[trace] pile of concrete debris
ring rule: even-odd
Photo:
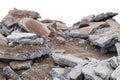
[[[9,11],[9,13],[4,17],[0,23],[0,80],[110,80],[108,79],[116,80],[120,79],[119,72],[120,74],[120,59],[119,54],[120,56],[120,51],[119,46],[120,48],[119,38],[120,30],[119,32],[120,24],[115,21],[115,20],[111,18],[117,15],[117,13],[113,13],[113,12],[98,14],[100,15],[92,15],[85,17],[79,22],[78,22],[72,25],[74,26],[68,28],[65,23],[57,20],[52,20],[48,19],[44,20],[37,20],[42,17],[37,12],[24,10],[18,10],[16,9]],[[101,60],[101,61],[93,58],[89,58],[86,60],[83,59],[72,55],[67,53],[65,50],[58,50],[49,44],[50,43],[62,45],[64,46],[67,43],[73,40],[74,39],[81,39],[83,40],[91,43],[90,45],[94,46],[103,53],[106,53],[110,51],[117,51],[118,55],[117,57],[113,57],[105,60]],[[49,56],[52,60],[47,60],[49,61],[47,65],[44,65],[40,63],[39,62],[41,58],[45,57],[45,55]],[[47,77],[41,78],[44,76],[41,74],[49,74],[51,75],[53,79],[51,79]],[[50,67],[50,72],[46,73],[44,72],[49,69]],[[56,64],[54,64],[50,62],[54,62]]]
[[[119,74],[120,72],[120,57],[115,57],[115,56],[105,60],[101,60],[101,61],[94,58],[88,58],[88,60],[85,60],[81,58],[76,57],[70,54],[64,54],[66,53],[59,51],[55,51],[57,52],[52,53],[52,58],[53,58],[55,63],[63,67],[56,68],[52,68],[51,72],[50,73],[52,76],[54,80],[119,80],[120,78]]]

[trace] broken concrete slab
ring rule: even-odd
[[[7,77],[9,78],[7,79],[18,80],[22,80],[19,75],[15,72],[8,66],[7,66],[3,68],[3,74]]]
[[[103,13],[99,14],[94,17],[94,21],[104,21],[113,17],[117,15],[118,15],[118,13],[110,12],[106,12],[108,13]]]
[[[32,50],[33,48],[32,47],[29,49],[24,47],[24,49],[21,48],[24,46],[21,46],[21,47],[16,50],[18,51],[13,51],[17,49],[14,49],[8,52],[6,51],[0,51],[0,59],[5,60],[10,60],[8,61],[13,60],[28,60],[38,58],[45,55],[49,54],[51,52],[51,48],[50,47],[46,47],[42,48],[39,47],[34,50]],[[10,47],[10,49],[11,49],[11,48]],[[20,49],[20,50],[19,51],[19,49]]]
[[[116,69],[119,65],[118,61],[118,57],[114,57],[116,56],[113,57],[109,59],[111,60],[108,61],[113,68]]]
[[[13,61],[9,63],[11,68],[14,70],[23,70],[31,68],[32,61],[27,61],[21,62],[23,61]]]
[[[71,70],[70,69],[64,68],[52,68],[51,72],[50,70],[51,77],[52,75],[53,80],[57,80],[55,79],[60,80],[68,80],[70,79],[66,79],[66,77],[67,73]]]
[[[44,39],[42,38],[35,38],[37,39],[32,40],[34,39],[21,39],[18,43],[21,45],[40,45],[44,44]]]
[[[103,79],[103,80],[107,80],[111,77],[110,76],[114,70],[110,65],[109,62],[105,61],[101,61],[96,67],[94,71],[96,75]]]
[[[48,37],[49,36],[51,32],[48,28],[49,27],[43,26],[41,22],[30,18],[22,18],[24,19],[20,20],[19,25],[22,29],[28,32],[37,34],[39,36],[44,37]]]
[[[38,13],[34,11],[20,10],[19,10],[15,8],[15,9],[9,11],[7,15],[2,19],[2,23],[8,28],[13,25],[17,23],[23,18],[33,18],[34,19],[41,18],[39,14],[40,13]]]
[[[8,36],[7,35],[8,42],[18,42],[22,39],[33,39],[37,38],[37,35],[34,33],[14,33],[12,34]]]
[[[84,62],[80,62],[78,65],[71,69],[71,70],[67,75],[68,80],[69,79],[76,80],[82,80],[83,79],[82,68],[87,64],[89,63]]]
[[[74,67],[78,64],[82,62],[89,62],[87,61],[77,57],[70,54],[66,54],[56,53],[52,53],[52,57],[55,63],[62,66],[67,66]]]
[[[95,69],[99,63],[100,62],[98,62],[94,61],[96,62],[91,62],[86,65],[82,68],[82,72],[84,76],[84,79],[87,80],[103,80],[103,79],[96,75],[95,74],[94,69],[95,71]]]
[[[120,80],[120,74],[119,76],[120,72],[120,66],[118,66],[113,72],[111,75],[111,80]]]

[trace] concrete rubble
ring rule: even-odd
[[[67,27],[65,23],[61,21],[49,19],[42,20],[38,19],[41,18],[40,14],[34,11],[23,10],[19,10],[15,8],[15,9],[9,11],[7,15],[4,17],[0,23],[0,80],[118,80],[120,79],[119,75],[120,71],[120,36],[119,38],[120,32],[120,24],[114,19],[112,18],[117,15],[118,15],[118,13],[112,12],[103,13],[96,15],[92,14],[82,18],[81,20],[75,23],[70,27]]]

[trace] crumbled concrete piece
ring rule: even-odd
[[[69,54],[64,54],[58,53],[54,53],[53,52],[52,57],[55,63],[59,65],[66,66],[74,67],[81,62],[89,62],[87,61],[82,59]]]
[[[96,75],[95,74],[94,69],[95,71],[95,69],[99,63],[99,62],[94,61],[96,62],[91,62],[86,65],[82,68],[82,72],[84,76],[84,80],[103,80],[103,79]]]
[[[120,72],[120,66],[118,66],[113,72],[111,75],[111,80],[120,80],[120,74],[119,76]]]
[[[115,43],[116,49],[118,56],[120,56],[120,43],[116,43],[116,45]]]
[[[89,63],[84,62],[80,62],[79,64],[72,69],[71,70],[67,75],[68,78],[74,80],[82,80],[83,79],[82,68],[87,64]]]
[[[44,44],[44,39],[42,38],[35,38],[37,39],[32,40],[34,39],[21,39],[18,43],[22,45],[40,45]]]
[[[15,70],[20,70],[27,69],[31,68],[32,61],[27,61],[23,62],[17,61],[13,61],[11,62],[10,63],[10,67]]]
[[[57,37],[56,39],[56,43],[61,44],[65,44],[66,40],[62,37]]]
[[[8,36],[7,37],[8,41],[11,42],[18,42],[22,39],[33,39],[37,38],[37,35],[33,33],[14,33]]]
[[[94,71],[95,71],[95,74],[105,80],[107,80],[111,77],[110,76],[114,70],[110,65],[109,62],[105,61],[101,61],[97,66]]]
[[[44,47],[46,48],[39,49],[32,51],[30,51],[26,49],[20,51],[19,53],[19,51],[13,52],[15,51],[10,52],[6,52],[2,51],[0,53],[0,59],[7,60],[23,60],[21,61],[26,60],[28,60],[38,58],[44,55],[46,55],[50,53],[51,52],[51,48],[49,47]]]
[[[115,69],[119,66],[118,59],[118,57],[113,56],[115,57],[110,58],[109,62],[111,66]]]
[[[19,75],[12,70],[9,66],[7,66],[3,68],[3,74],[9,78],[13,80],[22,80]]]
[[[19,10],[15,8],[15,9],[9,11],[7,15],[3,18],[2,23],[6,25],[8,28],[13,25],[17,23],[23,18],[30,18],[35,19],[40,18],[40,17],[39,13],[38,13],[34,11],[20,10]]]
[[[71,70],[64,68],[52,68],[52,71],[51,69],[50,73],[52,76],[53,80],[57,80],[55,79],[62,80],[68,80],[66,78],[66,74]]]

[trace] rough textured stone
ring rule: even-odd
[[[15,70],[19,70],[28,69],[31,67],[32,61],[27,61],[23,62],[17,61],[12,61],[14,62],[10,62],[10,67]]]
[[[56,39],[56,43],[61,44],[65,44],[66,40],[62,37],[57,37]]]
[[[60,80],[67,80],[66,77],[66,75],[70,70],[66,68],[52,68],[52,71],[51,69],[50,73],[52,76],[53,80],[57,80],[55,79]]]
[[[35,38],[37,39],[32,40],[34,39],[21,39],[18,43],[22,45],[40,45],[44,44],[44,39],[42,38]]]
[[[95,69],[95,74],[100,77],[104,80],[109,80],[111,74],[114,70],[113,69],[107,61],[101,61],[97,66]]]
[[[74,80],[82,80],[83,79],[82,68],[88,63],[86,62],[80,62],[79,64],[72,69],[71,70],[67,75],[68,78]]]
[[[14,51],[9,52],[5,51],[0,51],[0,59],[7,60],[26,60],[38,58],[42,56],[50,53],[51,49],[50,47],[46,47],[42,48],[32,51],[25,49],[21,50],[23,51],[18,51],[12,52]]]
[[[31,18],[35,19],[40,18],[40,17],[39,13],[32,11],[22,10],[12,9],[14,10],[10,10],[7,15],[3,18],[2,23],[6,25],[8,27],[13,25],[19,22],[20,20],[20,19],[24,18],[28,17],[26,18]]]
[[[99,14],[94,17],[94,21],[104,21],[117,15],[118,15],[118,13],[110,12],[106,13],[105,14],[103,13]]]
[[[111,75],[111,80],[120,80],[120,74],[119,76],[120,72],[120,66],[118,66],[113,72]]]
[[[104,80],[98,76],[96,76],[94,71],[97,66],[99,63],[100,62],[96,62],[95,60],[95,62],[91,62],[83,67],[82,72],[84,76],[84,80]]]
[[[48,37],[49,36],[51,32],[48,28],[48,27],[43,26],[42,23],[36,20],[34,20],[30,18],[26,18],[22,19],[19,23],[19,26],[23,28],[21,29],[23,29],[28,32],[34,33],[40,36],[44,37]]]
[[[81,62],[82,62],[86,61],[87,62],[86,60],[82,60],[82,59],[69,54],[64,54],[58,53],[54,53],[53,52],[52,57],[55,63],[59,64],[57,65],[67,66],[74,67]]]
[[[69,29],[67,27],[64,23],[58,22],[55,23],[56,27],[56,30],[61,30],[65,31]]]
[[[3,68],[3,71],[4,75],[13,80],[22,80],[19,75],[12,70],[9,66],[7,66]]]
[[[119,57],[120,55],[120,43],[116,43],[115,46],[116,46],[116,50],[118,54]]]
[[[118,57],[117,57],[113,56],[115,57],[110,58],[109,62],[111,66],[115,69],[117,68],[119,64],[118,61]]]
[[[33,39],[37,38],[37,35],[33,33],[14,33],[8,36],[7,37],[8,41],[11,42],[18,42],[22,39]]]

